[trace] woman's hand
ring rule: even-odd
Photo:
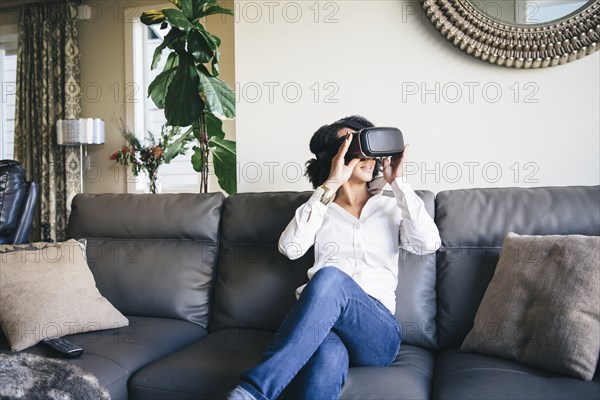
[[[404,150],[400,155],[391,157],[387,157],[383,159],[383,169],[382,171],[384,179],[390,184],[398,177],[404,176],[404,166],[405,158],[408,146],[408,144],[404,146]]]
[[[342,185],[348,181],[352,174],[353,168],[361,161],[357,158],[355,158],[350,161],[348,165],[345,165],[345,156],[352,140],[352,133],[347,133],[344,141],[340,147],[336,155],[332,160],[332,163],[328,179],[325,181],[324,186],[332,190],[337,191]]]

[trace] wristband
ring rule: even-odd
[[[322,186],[318,186],[324,191],[319,199],[319,200],[323,205],[327,206],[332,203],[335,197],[336,193],[337,192],[323,185],[320,185]]]

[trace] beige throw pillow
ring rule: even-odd
[[[514,360],[543,369],[589,381],[593,377],[598,361],[600,346],[600,237],[575,235],[563,236],[521,236],[511,233],[504,240],[502,251],[494,276],[488,287],[475,317],[474,326],[462,344],[461,350],[486,354]]]
[[[128,325],[128,320],[101,295],[96,287],[94,278],[85,260],[85,247],[74,239],[64,243],[56,244],[37,250],[22,251],[0,254],[0,325],[13,351],[19,351],[34,345],[44,338],[120,327]]]

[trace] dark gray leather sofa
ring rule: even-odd
[[[244,193],[225,199],[221,194],[139,195],[77,195],[73,202],[69,231],[74,238],[88,238],[88,260],[101,293],[131,320],[130,327],[67,337],[85,348],[84,356],[72,362],[95,374],[115,399],[221,399],[234,386],[241,371],[255,364],[294,300],[294,289],[306,281],[306,269],[312,265],[312,254],[292,262],[277,252],[277,239],[298,206],[309,198],[309,192]],[[600,372],[589,383],[497,358],[460,352],[458,348],[471,327],[477,308],[493,275],[505,234],[510,231],[522,234],[573,234],[600,235],[600,187],[556,187],[525,189],[474,189],[441,192],[436,196],[429,192],[418,192],[438,225],[443,243],[436,255],[418,256],[401,252],[396,316],[403,324],[404,342],[393,366],[352,368],[341,395],[342,399],[596,399],[600,398]],[[49,354],[37,345],[27,351]],[[1,338],[0,350],[7,351],[6,340]]]

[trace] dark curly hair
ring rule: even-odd
[[[323,184],[329,176],[332,160],[339,148],[339,144],[338,131],[345,127],[350,127],[354,129],[371,127],[375,126],[370,121],[361,116],[353,115],[341,119],[330,124],[321,126],[313,135],[310,141],[310,151],[317,157],[307,161],[305,165],[306,167],[305,174],[315,189]],[[381,159],[376,159],[373,178],[378,177],[381,167]]]

